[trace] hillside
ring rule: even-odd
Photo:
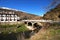
[[[22,19],[26,19],[35,20],[43,19],[41,18],[43,17],[32,14],[19,11],[15,13],[19,15],[18,16],[22,18]]]
[[[40,31],[39,29],[39,32],[33,35],[30,39],[31,40],[60,40],[60,23],[45,23],[44,29],[43,27]],[[58,20],[59,22],[60,18],[60,4],[58,5],[53,9],[52,9],[48,12],[45,14],[44,14],[43,18],[49,20],[53,20],[57,21]],[[48,27],[48,25],[49,25],[49,26]]]
[[[33,19],[37,20],[43,18],[40,16],[28,13],[18,10],[10,8],[2,7],[0,9],[0,14],[2,11],[5,15],[6,11],[9,15],[9,12],[12,12],[13,15],[13,12],[18,15],[21,19],[28,19],[32,20],[30,19],[35,20]]]
[[[60,4],[58,5],[53,9],[50,10],[50,11],[45,14],[44,14],[43,18],[45,19],[54,20],[56,21],[57,19],[59,22],[60,18]]]

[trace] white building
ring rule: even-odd
[[[18,14],[15,14],[15,10],[3,8],[0,8],[0,22],[16,22],[20,20],[20,17],[18,17]]]

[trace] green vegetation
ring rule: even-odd
[[[0,32],[3,32],[3,34],[6,34],[14,32],[14,33],[23,32],[28,30],[25,26],[24,24],[17,24],[13,25],[0,25]]]
[[[47,33],[46,33],[48,37],[47,39],[50,40],[60,40],[60,23],[55,23],[51,24],[47,30]]]
[[[49,34],[47,34],[48,35],[48,38],[47,38],[48,40],[60,40],[60,29],[55,30],[55,29],[48,29],[48,31],[47,31]],[[48,31],[49,31],[49,32]]]
[[[0,28],[5,28],[16,27],[18,25],[7,25],[9,24],[3,25],[1,23]]]
[[[60,23],[54,23],[50,24],[50,25],[48,29],[60,29]]]
[[[46,29],[44,29],[37,33],[40,33],[35,35],[38,35],[36,39],[36,37],[33,39],[32,37],[32,40],[56,40],[60,40],[60,23],[54,23],[50,24],[50,26]]]
[[[28,31],[28,30],[24,24],[21,24],[17,26],[20,27],[16,29],[18,30],[15,31],[20,32]]]
[[[50,26],[60,26],[60,23],[54,23]]]

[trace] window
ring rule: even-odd
[[[2,15],[5,17],[7,15]]]
[[[14,16],[17,17],[17,15]]]
[[[16,20],[14,17],[14,22]]]
[[[11,17],[14,17],[14,15],[11,15]]]
[[[9,17],[9,15],[6,15],[6,17]]]
[[[20,21],[20,19],[15,19],[18,21]]]
[[[1,17],[4,17],[2,14]]]
[[[8,21],[8,19],[4,20],[7,21]]]
[[[12,21],[12,19],[9,20]]]
[[[4,19],[1,19],[1,21],[4,21]]]

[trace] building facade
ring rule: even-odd
[[[16,22],[20,20],[20,16],[19,18],[18,14],[14,13],[17,11],[11,9],[1,8],[0,9],[0,22]]]

